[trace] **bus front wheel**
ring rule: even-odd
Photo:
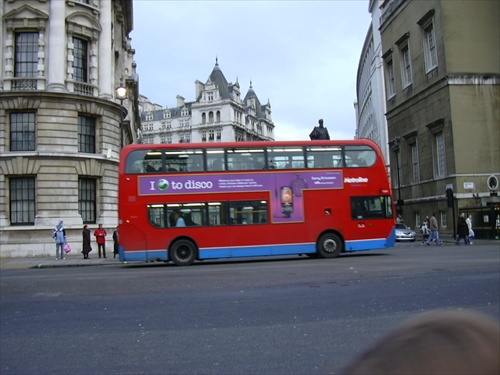
[[[183,239],[175,242],[171,247],[169,251],[170,255],[170,259],[178,266],[186,266],[192,264],[196,258],[197,254],[196,246],[192,242],[188,240]]]
[[[335,234],[331,233],[327,233],[322,235],[318,241],[317,246],[317,250],[320,257],[325,258],[333,258],[337,257],[340,253],[342,249],[342,242],[339,236]]]

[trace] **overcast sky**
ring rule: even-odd
[[[215,58],[228,82],[239,82],[242,98],[246,95],[251,83],[262,105],[270,101],[276,140],[307,139],[312,129],[322,117],[332,139],[353,139],[355,132],[356,75],[361,51],[371,19],[368,9],[368,0],[245,1],[241,0],[207,1],[134,0],[134,29],[131,35],[140,82],[140,93],[163,107],[175,107],[177,94],[189,101],[195,100],[195,80],[206,82],[215,65]]]

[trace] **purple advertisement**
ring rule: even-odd
[[[320,172],[322,171],[308,172],[301,171],[278,173],[274,172],[253,174],[249,173],[236,173],[216,175],[163,175],[138,177],[139,187],[139,196],[161,196],[179,194],[236,192],[259,191],[270,191],[272,216],[274,222],[304,221],[303,200],[303,190],[320,189],[343,189],[342,171]]]

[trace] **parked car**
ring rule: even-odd
[[[398,223],[400,224],[396,224],[395,231],[396,241],[412,241],[412,242],[416,240],[416,232],[406,225],[404,224]]]

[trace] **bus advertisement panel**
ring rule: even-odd
[[[343,189],[342,171],[303,171],[299,172],[261,173],[257,174],[243,173],[237,173],[221,175],[187,175],[165,176],[138,176],[138,196],[159,196],[166,197],[174,195],[189,194],[228,193],[230,192],[241,193],[261,191],[271,192],[271,203],[270,210],[271,222],[304,222],[304,204],[303,189]]]
[[[390,185],[381,152],[373,142],[366,140],[348,141],[268,142],[164,145],[131,145],[124,148],[120,167],[119,203],[120,259],[124,261],[172,261],[178,265],[187,265],[198,259],[297,254],[325,257],[335,257],[344,252],[383,249],[394,246],[394,213]]]

